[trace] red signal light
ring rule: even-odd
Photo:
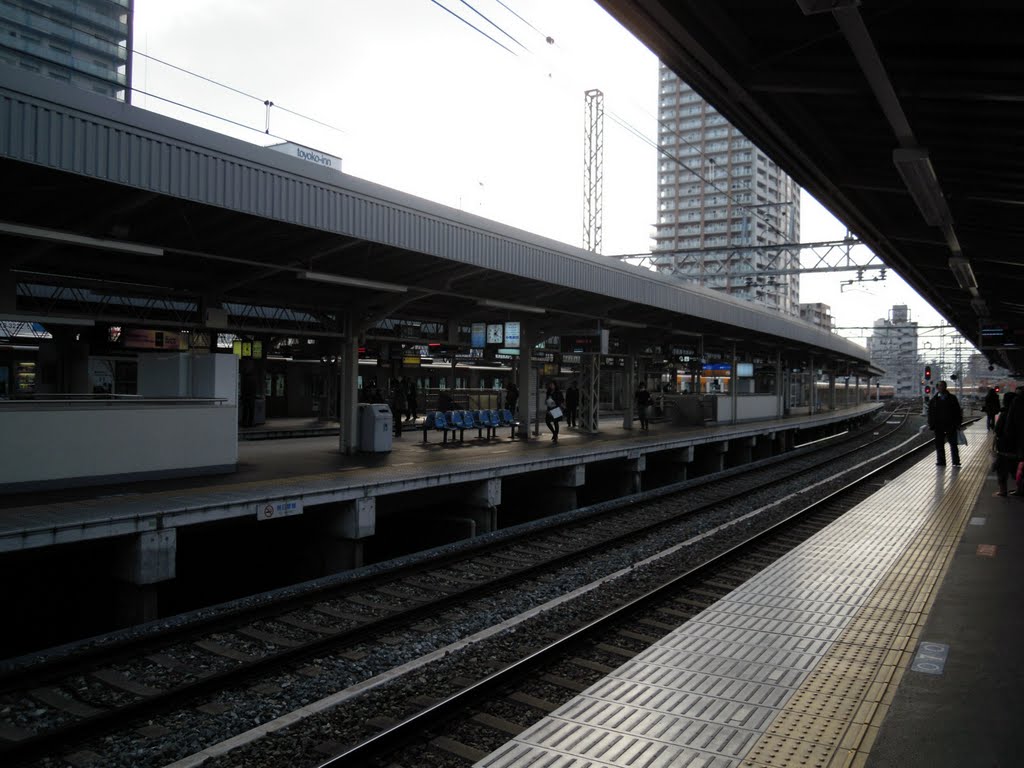
[[[931,393],[931,388],[930,386],[926,386],[925,389],[925,393],[926,395],[930,395]]]
[[[924,377],[926,381],[931,379],[931,366],[926,366],[925,368],[925,372]]]

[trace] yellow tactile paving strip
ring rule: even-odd
[[[864,765],[899,684],[913,658],[921,631],[964,530],[987,470],[988,458],[984,451],[975,451],[960,470],[957,482],[948,488],[928,520],[837,641],[768,728],[767,732],[751,749],[740,765],[753,768],[801,765],[810,768],[856,768]]]
[[[480,768],[523,768],[547,765],[559,768],[661,768],[780,768],[843,768],[863,765],[916,648],[921,630],[984,481],[989,461],[982,429],[976,429],[971,445],[961,451],[964,467],[937,469],[932,454],[923,457],[917,466],[739,588],[476,764]]]

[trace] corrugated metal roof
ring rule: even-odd
[[[809,324],[711,291],[682,285],[674,279],[347,175],[329,170],[254,145],[15,70],[0,67],[0,156],[170,197],[401,249],[592,295],[594,305],[603,297],[678,314],[681,328],[689,321],[711,321],[734,329],[737,337],[752,332],[822,349],[852,359],[867,360],[864,348]]]

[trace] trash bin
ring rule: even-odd
[[[390,408],[386,404],[368,403],[358,404],[358,440],[359,450],[365,452],[388,452],[392,450],[392,441],[393,419]]]

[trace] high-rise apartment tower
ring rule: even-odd
[[[121,100],[130,101],[133,0],[0,0],[0,63],[36,73]]]
[[[799,268],[798,251],[757,250],[753,247],[799,242],[800,188],[775,164],[668,68],[661,64],[659,78],[659,125],[658,210],[655,235],[654,260],[660,270],[792,316],[799,316],[799,274],[772,275],[764,272]]]

